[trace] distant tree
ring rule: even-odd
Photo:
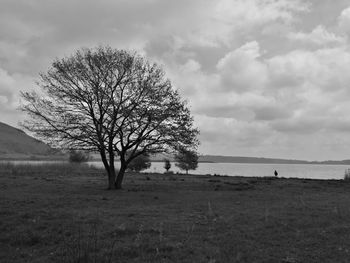
[[[169,159],[164,159],[164,170],[165,168],[167,173],[171,167],[171,163],[170,163]]]
[[[87,162],[89,159],[89,154],[85,152],[77,150],[71,150],[69,153],[69,161],[71,162],[78,163]]]
[[[183,148],[179,150],[179,151],[175,156],[176,166],[180,168],[181,170],[185,170],[186,172],[186,174],[188,174],[188,170],[195,170],[198,166],[198,156],[196,152],[192,150],[188,150]]]
[[[129,163],[128,168],[133,171],[139,172],[143,170],[147,169],[151,167],[151,163],[149,155],[147,153],[139,155],[135,158]]]
[[[165,78],[163,70],[156,64],[151,64],[139,55],[122,50],[118,50],[107,47],[99,47],[95,49],[80,49],[72,56],[54,61],[47,73],[41,74],[38,84],[41,88],[41,92],[23,92],[22,96],[25,104],[21,107],[31,118],[22,124],[26,129],[30,131],[38,138],[53,146],[60,148],[76,149],[98,151],[108,176],[109,189],[121,189],[125,172],[131,161],[138,156],[146,153],[170,152],[180,147],[191,148],[195,149],[198,144],[197,136],[199,132],[193,125],[193,119],[186,104],[180,97],[179,93],[173,89],[169,80]],[[120,169],[116,175],[114,162],[117,157],[120,161]]]

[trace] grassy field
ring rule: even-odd
[[[0,262],[143,262],[284,262],[288,263],[301,262],[350,262],[350,183],[346,181],[331,181],[290,179],[223,177],[148,174],[127,174],[123,191],[106,191],[106,179],[103,171],[76,165],[55,165],[40,167],[0,165]]]

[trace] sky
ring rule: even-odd
[[[114,48],[136,51],[162,66],[173,85],[187,101],[197,126],[201,133],[199,137],[201,144],[198,150],[202,154],[267,157],[311,160],[350,159],[350,2],[346,0],[125,0],[72,0],[68,1],[48,0],[0,0],[0,121],[18,127],[18,123],[28,117],[17,109],[21,103],[20,91],[38,90],[36,83],[40,72],[47,71],[54,59],[69,56],[82,46],[91,48],[101,45],[108,45]]]

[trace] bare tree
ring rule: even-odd
[[[166,79],[163,70],[156,64],[151,64],[144,58],[134,53],[122,50],[118,50],[107,47],[99,47],[95,49],[80,49],[74,55],[61,59],[56,59],[47,73],[40,74],[39,86],[41,92],[22,92],[25,103],[21,107],[31,117],[22,124],[37,137],[53,146],[71,149],[98,151],[108,175],[109,189],[121,188],[124,175],[128,165],[133,159],[142,154],[147,153],[171,152],[180,148],[195,148],[198,144],[197,136],[199,132],[193,125],[193,119],[188,108],[177,91],[173,89],[170,81]],[[120,159],[120,167],[117,175],[115,171],[115,158]]]

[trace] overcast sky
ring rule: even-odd
[[[200,153],[205,154],[274,157],[313,160],[336,159],[350,159],[350,0],[167,0],[71,0],[67,1],[51,0],[0,0],[0,121],[16,126],[25,116],[17,110],[19,103],[19,91],[35,89],[39,72],[47,70],[54,58],[72,54],[78,48],[102,45],[135,50],[163,66],[174,86],[188,102],[200,132]]]

